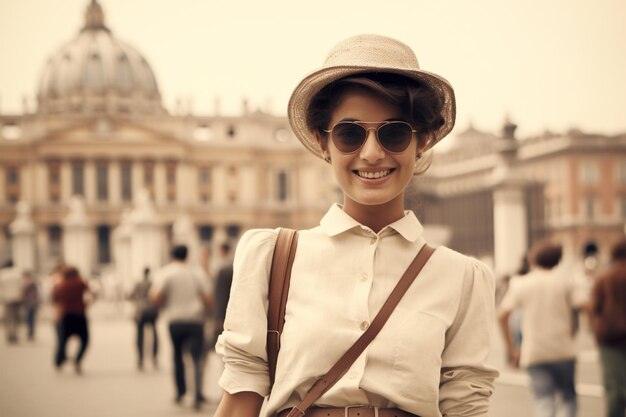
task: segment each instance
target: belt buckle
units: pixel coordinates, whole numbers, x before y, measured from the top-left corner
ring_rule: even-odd
[[[374,417],[379,417],[379,409],[376,405],[375,407],[364,405],[352,405],[344,407],[344,417],[350,417],[349,414],[349,409],[352,408],[373,408],[374,410]]]

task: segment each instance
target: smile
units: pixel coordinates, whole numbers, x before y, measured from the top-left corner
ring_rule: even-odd
[[[359,177],[369,179],[379,179],[387,176],[394,170],[390,169],[386,169],[388,170],[376,171],[378,172],[364,171],[360,171],[358,170],[354,171]]]

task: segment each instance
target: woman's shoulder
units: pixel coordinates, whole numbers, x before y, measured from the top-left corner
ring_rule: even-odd
[[[241,237],[237,245],[235,253],[235,260],[242,259],[242,258],[257,259],[261,256],[266,255],[266,256],[272,253],[278,236],[279,229],[249,229]]]
[[[243,247],[254,247],[271,245],[272,246],[274,245],[278,236],[279,229],[272,229],[265,228],[261,229],[251,229],[246,231],[241,237],[238,244],[238,250]]]
[[[453,265],[457,265],[464,268],[466,274],[472,275],[475,277],[483,277],[489,280],[494,280],[494,275],[492,270],[482,261],[474,257],[459,252],[445,246],[439,246],[436,251],[438,260],[444,264],[449,266]]]

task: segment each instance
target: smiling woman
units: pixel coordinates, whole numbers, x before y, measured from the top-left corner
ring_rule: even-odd
[[[452,415],[485,416],[497,372],[486,365],[494,319],[494,276],[482,263],[444,247],[430,248],[423,236],[423,228],[412,211],[405,211],[403,195],[412,178],[427,167],[426,153],[450,132],[455,122],[455,92],[444,78],[420,69],[412,49],[397,40],[377,35],[361,35],[342,41],[330,53],[323,67],[304,78],[292,94],[288,113],[294,133],[307,149],[330,164],[343,196],[343,205],[333,205],[316,228],[299,232],[276,367],[269,367],[266,341],[269,274],[278,230],[251,230],[243,236],[237,249],[229,306],[217,349],[226,366],[219,383],[226,392],[215,415],[219,417],[251,417],[259,415],[264,396],[269,396],[263,415],[284,417],[319,416],[403,417]],[[363,354],[342,356],[356,340],[370,334],[368,329],[378,327],[378,311],[388,311],[388,304],[413,264],[427,252],[426,265],[405,293],[380,332],[364,349]],[[345,375],[332,384],[324,374],[347,356],[354,360]]]

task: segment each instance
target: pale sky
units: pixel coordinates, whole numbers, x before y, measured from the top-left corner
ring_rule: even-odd
[[[561,133],[574,126],[586,131],[610,134],[626,132],[626,0],[390,0],[386,1],[348,0],[215,1],[207,0],[99,0],[105,12],[105,21],[115,36],[131,45],[144,55],[153,68],[166,107],[172,111],[177,98],[192,100],[195,114],[213,114],[216,97],[220,97],[222,114],[239,114],[243,97],[248,98],[251,108],[259,107],[284,116],[291,91],[304,75],[320,67],[328,51],[338,41],[358,33],[377,33],[397,38],[414,48],[423,69],[438,73],[449,80],[456,90],[458,115],[454,134],[464,130],[471,121],[476,128],[499,133],[506,114],[518,125],[520,137],[539,134],[547,129]],[[84,11],[90,0],[0,0],[0,113],[21,112],[24,94],[33,102],[42,70],[48,57],[77,35],[84,22]]]

